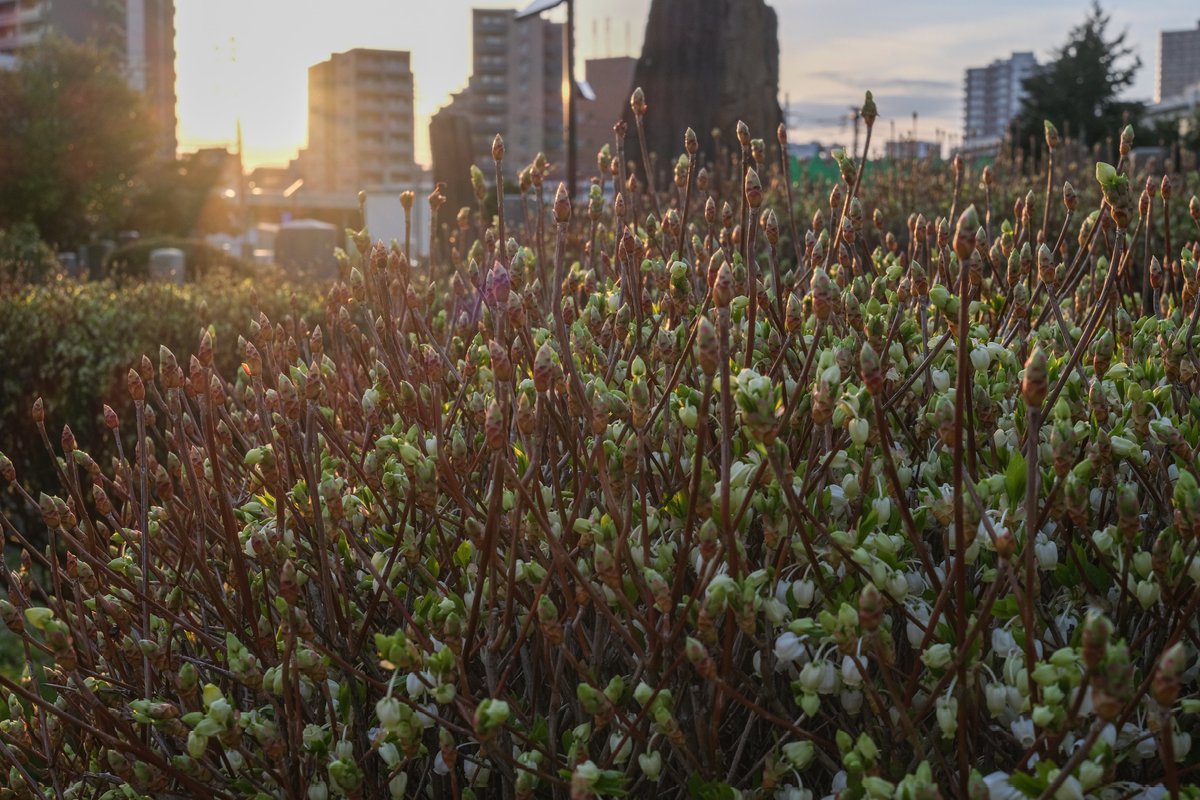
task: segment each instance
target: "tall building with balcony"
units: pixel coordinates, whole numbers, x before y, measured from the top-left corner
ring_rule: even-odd
[[[563,25],[535,17],[517,21],[512,9],[474,9],[472,20],[472,74],[465,89],[455,94],[438,115],[440,126],[449,125],[452,117],[465,118],[474,162],[484,166],[491,165],[491,145],[496,133],[502,134],[506,147],[506,161],[514,171],[530,163],[540,151],[553,163],[561,166],[564,156],[563,47]],[[435,163],[435,179],[447,180],[438,176],[439,169]]]
[[[1023,82],[1034,73],[1038,65],[1032,52],[1015,52],[1007,59],[999,59],[984,67],[967,69],[965,77],[964,126],[963,145],[966,150],[976,150],[997,146],[1006,134],[1010,122],[1018,113],[1025,94]]]
[[[1200,20],[1196,28],[1190,30],[1160,31],[1159,54],[1156,77],[1156,102],[1160,103],[1183,95],[1200,83]]]
[[[0,0],[0,63],[13,63],[24,49],[35,45],[48,35],[59,35],[80,42],[90,42],[114,54],[130,85],[146,97],[148,109],[159,130],[159,152],[165,157],[174,158],[177,144],[174,0]]]
[[[44,21],[48,7],[43,3],[26,0],[0,0],[0,54],[7,56],[15,56],[20,49],[37,43],[44,36],[46,29]]]
[[[309,68],[308,144],[300,159],[306,192],[354,196],[359,190],[408,188],[417,175],[414,157],[414,82],[408,51],[355,49],[332,55],[330,59]]]

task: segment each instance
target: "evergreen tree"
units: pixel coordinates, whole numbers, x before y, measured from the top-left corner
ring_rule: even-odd
[[[1131,85],[1142,62],[1132,47],[1126,43],[1127,31],[1109,38],[1108,27],[1111,19],[1095,1],[1084,23],[1072,30],[1067,41],[1056,53],[1053,61],[1038,70],[1023,83],[1027,93],[1020,112],[1012,124],[1015,148],[1028,149],[1032,140],[1034,153],[1042,149],[1044,119],[1053,122],[1062,133],[1088,146],[1105,143],[1111,136],[1112,150],[1122,128],[1128,123],[1136,123],[1143,110],[1143,103],[1118,100],[1120,93]]]
[[[0,229],[23,222],[34,223],[44,240],[60,248],[84,243],[94,234],[110,234],[126,216],[139,171],[154,149],[154,131],[140,94],[128,86],[110,53],[53,36],[21,57],[16,70],[0,70],[0,163]]]

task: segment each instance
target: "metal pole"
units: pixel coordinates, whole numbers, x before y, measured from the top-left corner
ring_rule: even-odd
[[[576,100],[575,61],[575,31],[574,0],[566,0],[567,7],[565,73],[567,83],[566,124],[567,138],[566,147],[568,188],[572,202],[576,199],[577,177],[577,159],[576,146],[577,136],[575,106]]]

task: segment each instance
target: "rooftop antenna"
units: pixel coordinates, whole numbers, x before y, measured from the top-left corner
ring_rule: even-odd
[[[605,17],[605,53],[606,57],[612,57],[611,34],[611,24],[612,20],[611,17]]]

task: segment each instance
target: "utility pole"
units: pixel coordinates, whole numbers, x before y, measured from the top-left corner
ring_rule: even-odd
[[[852,119],[854,128],[853,139],[853,148],[851,154],[852,157],[858,157],[858,151],[860,127],[861,113],[859,106],[852,106],[850,115]]]
[[[243,134],[241,120],[239,115],[236,128],[238,168],[238,185],[237,190],[241,223],[241,258],[246,259],[253,258],[253,247],[250,241],[250,217],[247,193],[247,183],[245,171]]]
[[[575,31],[574,0],[566,0],[567,12],[567,19],[565,35],[567,45],[566,49],[564,75],[567,85],[566,123],[567,137],[566,145],[567,165],[567,185],[571,202],[575,202],[577,187],[577,140],[576,99],[577,91],[575,77]]]

